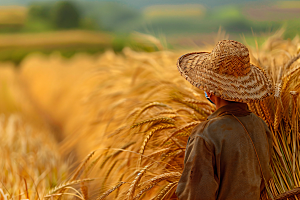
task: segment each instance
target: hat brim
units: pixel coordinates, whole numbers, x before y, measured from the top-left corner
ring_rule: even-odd
[[[246,75],[242,76],[237,76],[222,74],[215,73],[211,68],[210,52],[194,52],[183,55],[179,58],[177,64],[178,69],[183,77],[196,87],[228,101],[233,101],[247,103],[255,101],[259,101],[263,99],[268,96],[272,95],[273,91],[273,87],[270,80],[262,69],[254,65],[250,64],[250,71]]]

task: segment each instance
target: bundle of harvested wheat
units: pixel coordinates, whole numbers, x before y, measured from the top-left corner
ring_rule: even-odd
[[[267,122],[274,137],[274,151],[272,159],[272,165],[273,179],[270,183],[270,188],[274,197],[277,199],[285,199],[289,197],[293,199],[298,190],[298,198],[300,193],[299,189],[293,190],[292,194],[289,191],[300,186],[300,174],[299,161],[300,157],[299,134],[298,124],[299,122],[299,103],[300,81],[299,77],[300,73],[300,64],[299,60],[300,56],[299,52],[300,42],[299,37],[295,37],[292,41],[288,40],[282,40],[276,35],[268,39],[263,47],[263,52],[259,52],[257,63],[272,77],[275,88],[275,92],[274,97],[269,98],[259,103],[253,104],[249,104],[251,110]]]

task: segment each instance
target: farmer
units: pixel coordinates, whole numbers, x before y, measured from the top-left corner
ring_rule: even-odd
[[[273,88],[271,82],[260,68],[250,64],[249,52],[245,45],[238,42],[230,40],[223,40],[218,42],[212,52],[198,52],[185,54],[179,58],[177,66],[182,76],[188,80],[191,84],[205,91],[210,100],[216,105],[216,111],[208,117],[208,119],[197,126],[192,132],[188,140],[185,155],[183,172],[177,187],[176,194],[180,200],[260,200],[260,193],[264,190],[266,183],[271,179],[270,164],[272,145],[271,133],[265,122],[250,111],[246,103],[251,102],[259,101],[266,97],[271,95]]]

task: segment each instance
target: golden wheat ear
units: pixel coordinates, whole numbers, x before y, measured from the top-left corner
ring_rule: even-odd
[[[88,154],[82,163],[77,169],[73,175],[70,179],[70,181],[74,181],[77,177],[82,169],[84,168],[87,163],[95,153],[95,151],[93,151],[89,154]]]
[[[106,191],[106,192],[102,194],[98,197],[97,196],[96,200],[102,200],[112,193],[114,191],[119,188],[124,184],[126,183],[124,182],[119,182],[118,184],[114,186],[110,189]]]
[[[143,183],[142,183],[138,186],[139,188],[143,186],[143,187],[133,199],[134,200],[138,199],[144,194],[162,181],[169,180],[167,179],[172,179],[176,178],[176,179],[180,178],[181,174],[182,173],[176,172],[171,172],[169,173],[165,173],[157,176]]]
[[[160,131],[166,129],[171,129],[175,128],[175,125],[171,124],[167,124],[165,125],[161,125],[153,127],[146,135],[144,139],[141,147],[140,148],[139,152],[141,155],[139,161],[139,165],[142,161],[142,156],[144,153],[145,149],[147,145],[147,144],[155,132]]]
[[[101,168],[99,169],[103,168],[106,163],[111,159],[113,159],[121,153],[124,152],[122,151],[128,148],[136,143],[135,141],[132,142],[130,142],[121,147],[121,148],[105,158],[103,162],[101,163],[99,168]]]
[[[83,198],[83,200],[88,200],[89,199],[88,192],[88,186],[85,185],[84,182],[81,182],[80,184],[80,188]]]
[[[158,117],[156,118],[147,119],[145,120],[134,124],[129,128],[133,129],[131,128],[136,128],[141,126],[145,124],[150,124],[150,126],[160,123],[167,123],[174,124],[174,119],[167,117]]]
[[[82,183],[87,182],[89,182],[94,180],[96,179],[86,178],[88,179],[77,180],[66,182],[57,186],[51,190],[50,190],[48,194],[43,197],[45,198],[50,198],[58,192],[68,187]],[[60,194],[64,194],[62,193],[64,192],[60,193]]]
[[[127,195],[126,199],[129,200],[133,200],[133,198],[136,188],[138,185],[143,175],[146,173],[147,169],[151,167],[154,163],[150,163],[140,170],[138,172],[135,178],[132,182],[127,193]]]
[[[196,122],[192,122],[183,126],[179,128],[175,131],[166,139],[160,144],[164,145],[169,140],[173,137],[175,137],[175,136],[180,134],[184,132],[190,131],[192,129],[196,126],[200,124],[202,122],[198,121],[194,121]],[[184,135],[187,136],[187,134]]]
[[[166,104],[158,102],[152,102],[148,104],[140,109],[139,110],[135,115],[134,120],[133,118],[133,123],[137,120],[140,115],[147,110],[153,107],[168,107]]]
[[[172,182],[170,183],[161,190],[158,195],[152,198],[151,200],[162,200],[171,193],[173,193],[174,188],[176,188],[178,184],[178,181],[174,181],[176,182]]]

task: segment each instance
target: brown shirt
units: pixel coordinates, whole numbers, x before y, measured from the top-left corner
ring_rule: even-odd
[[[261,177],[261,173],[256,154],[250,139],[243,127],[232,115],[236,116],[244,125],[252,139],[256,149],[262,168],[264,177],[267,181],[271,178],[270,165],[272,146],[272,140],[270,131],[264,121],[248,110],[247,104],[241,103],[232,103],[222,107],[209,116],[207,120],[196,127],[190,135],[186,149],[184,164],[184,169],[176,191],[176,194],[180,200],[259,200],[261,191],[264,187],[264,183]]]

